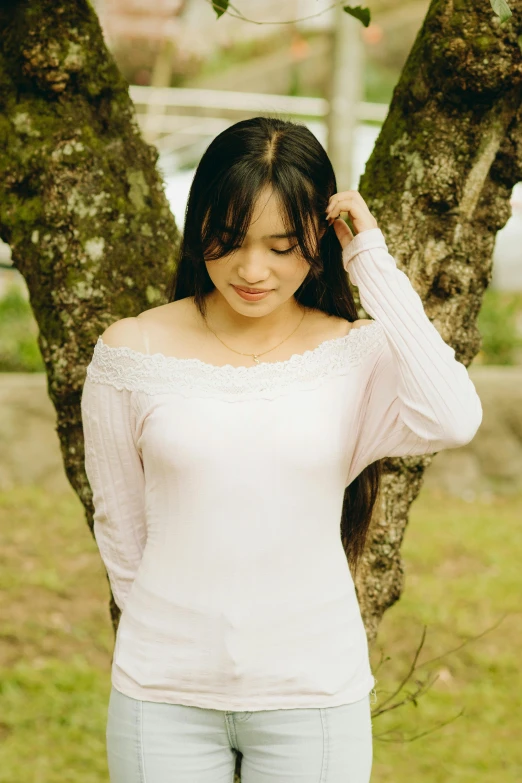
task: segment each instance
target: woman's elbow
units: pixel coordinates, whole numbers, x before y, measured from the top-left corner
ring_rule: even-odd
[[[477,394],[474,399],[463,408],[459,416],[448,435],[449,444],[444,448],[455,448],[464,446],[470,443],[475,436],[482,422],[483,416],[483,411],[480,399]]]

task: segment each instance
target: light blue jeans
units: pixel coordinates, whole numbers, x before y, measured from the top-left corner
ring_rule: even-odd
[[[138,700],[123,694],[112,686],[109,703],[106,735],[108,764],[111,783],[233,783],[237,751],[241,753],[241,783],[369,783],[372,764],[372,731],[370,695],[354,703],[326,708],[306,708],[253,711],[227,711],[189,706]]]

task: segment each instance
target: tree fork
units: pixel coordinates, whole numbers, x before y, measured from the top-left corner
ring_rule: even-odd
[[[57,429],[68,479],[85,506],[92,531],[92,497],[85,474],[79,401],[85,370],[97,334],[111,322],[166,301],[166,286],[175,266],[180,239],[156,168],[157,152],[141,139],[127,87],[106,47],[96,16],[87,0],[73,0],[65,5],[48,0],[5,0],[0,11],[0,165],[4,175],[0,183],[0,237],[11,245],[13,262],[25,278],[39,331],[39,343],[47,373],[49,394],[57,412]],[[459,0],[434,0],[395,90],[389,112],[359,188],[377,218],[398,264],[408,273],[441,335],[455,347],[457,358],[468,365],[481,346],[476,321],[485,288],[490,281],[494,236],[507,220],[512,186],[522,178],[521,86],[522,58],[520,47],[522,0],[513,1],[513,17],[502,27],[487,0],[468,5]],[[382,615],[401,595],[403,574],[400,550],[410,506],[420,490],[424,469],[432,462],[429,457],[386,460],[381,497],[376,507],[367,549],[356,581],[369,640],[374,639]],[[112,599],[111,612],[115,629],[120,615]]]

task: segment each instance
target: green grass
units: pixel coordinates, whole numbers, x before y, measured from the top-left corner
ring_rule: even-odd
[[[82,506],[74,494],[61,497],[47,495],[34,487],[0,493],[0,704],[0,783],[55,783],[73,780],[77,783],[98,783],[108,780],[105,757],[104,724],[110,689],[110,653],[113,636],[107,608],[108,586],[95,543],[84,521]]]
[[[375,671],[382,646],[388,658],[376,672],[379,703],[406,672],[425,625],[429,628],[419,663],[438,656],[505,619],[481,638],[417,672],[424,677],[430,670],[441,676],[415,707],[410,704],[374,719],[374,769],[371,783],[394,783],[405,780],[421,783],[519,783],[522,777],[520,650],[522,646],[522,614],[520,608],[520,564],[522,557],[522,496],[469,503],[425,491],[413,506],[403,549],[406,577],[403,598],[386,613],[372,657]],[[110,685],[110,662],[113,637],[108,612],[108,586],[95,543],[85,523],[81,505],[73,493],[57,498],[34,488],[19,488],[0,494],[0,702],[0,783],[64,783],[99,783],[108,781],[105,752],[105,724]],[[413,741],[386,742],[378,736],[393,727],[407,738],[452,718],[463,709],[465,715],[434,732]]]
[[[520,319],[522,312],[522,291],[503,291],[495,289],[487,289],[483,298],[481,307],[477,321],[477,326],[482,338],[482,345],[480,355],[483,364],[512,365],[517,363],[517,357],[522,350],[522,339],[517,328],[517,319]]]
[[[522,780],[522,746],[520,742],[522,715],[520,652],[522,641],[522,613],[520,607],[520,564],[522,556],[522,497],[516,497],[469,503],[425,492],[413,505],[403,548],[405,563],[405,589],[402,599],[385,614],[377,643],[390,658],[376,675],[378,692],[389,689],[405,674],[420,639],[423,626],[427,625],[427,637],[419,658],[419,664],[445,653],[489,628],[489,633],[431,665],[420,668],[417,675],[425,676],[428,670],[440,676],[432,688],[420,698],[417,708],[412,704],[374,719],[374,735],[397,725],[405,737],[426,731],[464,711],[463,716],[427,736],[411,741],[393,743],[375,740],[374,780],[380,783],[409,779],[426,783],[476,783],[514,783]],[[377,647],[372,652],[372,662],[377,663],[379,657]]]
[[[0,299],[0,372],[40,372],[44,370],[44,365],[37,341],[38,327],[28,299],[22,295],[19,286],[12,283]]]

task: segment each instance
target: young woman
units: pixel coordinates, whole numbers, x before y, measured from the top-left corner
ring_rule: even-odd
[[[233,125],[214,138],[200,161],[189,194],[180,260],[168,303],[111,324],[97,339],[82,395],[86,471],[93,491],[95,535],[121,615],[113,658],[107,728],[108,759],[111,783],[232,783],[236,753],[242,753],[241,783],[369,783],[372,763],[371,692],[375,684],[353,578],[363,547],[379,483],[379,460],[384,457],[427,454],[469,443],[482,421],[482,406],[466,369],[429,320],[416,291],[389,253],[381,230],[358,191],[338,191],[332,166],[322,146],[304,125],[272,117],[256,117]],[[361,302],[371,319],[358,319],[349,281],[358,288]],[[341,214],[349,214],[356,236],[351,233]]]

